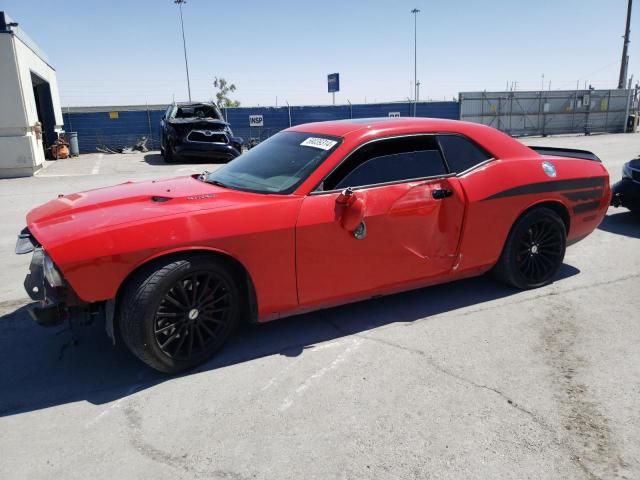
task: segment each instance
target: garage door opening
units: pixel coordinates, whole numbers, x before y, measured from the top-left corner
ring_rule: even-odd
[[[55,116],[50,87],[49,83],[31,71],[31,78],[33,89],[35,103],[37,111],[38,119],[42,126],[43,140],[43,146],[45,150],[53,144],[57,138],[55,130]]]

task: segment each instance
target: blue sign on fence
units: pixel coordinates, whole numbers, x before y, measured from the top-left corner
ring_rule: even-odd
[[[328,92],[331,93],[340,91],[339,86],[339,73],[333,73],[328,75]]]

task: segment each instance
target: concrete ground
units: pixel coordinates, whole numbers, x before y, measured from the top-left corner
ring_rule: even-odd
[[[121,348],[113,348],[99,326],[83,329],[74,343],[69,332],[37,327],[27,318],[21,283],[30,258],[12,255],[16,234],[24,225],[25,212],[56,195],[118,182],[202,171],[216,165],[164,165],[156,154],[96,155],[55,162],[34,178],[0,180],[0,255],[6,267],[0,272],[0,365],[0,478],[197,478],[218,479],[449,478],[480,479],[513,478],[640,478],[640,247],[640,220],[624,210],[612,209],[599,229],[569,250],[559,279],[549,287],[527,292],[514,291],[481,277],[245,328],[217,358],[188,375],[171,378],[152,372]],[[616,181],[624,162],[640,154],[640,134],[527,139],[525,143],[590,149],[600,156]]]

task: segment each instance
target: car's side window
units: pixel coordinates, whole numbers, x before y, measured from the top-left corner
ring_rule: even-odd
[[[327,191],[349,187],[357,187],[447,174],[446,167],[435,137],[431,135],[396,138],[376,141],[365,145],[356,151],[327,177],[323,184],[323,190]]]
[[[450,170],[453,174],[463,172],[493,157],[469,139],[461,135],[451,134],[449,135],[439,135],[438,139],[443,153]]]

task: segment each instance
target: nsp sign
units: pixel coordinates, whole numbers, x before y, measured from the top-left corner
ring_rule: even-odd
[[[339,86],[339,73],[333,73],[328,75],[327,79],[328,85],[328,92],[331,93],[337,92],[340,90]]]
[[[263,119],[263,115],[249,115],[249,126],[252,127],[262,127],[264,124]]]

